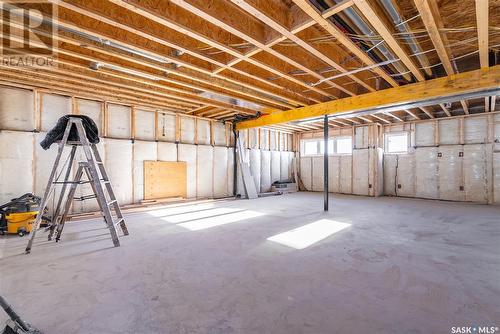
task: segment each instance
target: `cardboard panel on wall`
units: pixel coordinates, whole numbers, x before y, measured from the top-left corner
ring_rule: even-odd
[[[59,118],[72,112],[72,105],[71,98],[66,96],[42,93],[41,106],[41,127],[42,131],[48,131],[52,129],[56,124]]]
[[[0,87],[0,129],[32,131],[35,127],[34,95],[33,91],[24,89],[5,87]]]
[[[260,192],[267,192],[271,191],[272,182],[272,153],[271,151],[261,150],[261,154],[260,185]]]
[[[181,117],[180,120],[180,141],[183,143],[190,144],[194,144],[195,140],[195,120],[194,118],[186,117]]]
[[[0,134],[0,205],[6,203],[12,199],[19,197],[28,192],[33,192],[34,185],[33,182],[33,156],[34,134],[14,131],[8,131],[2,130]]]
[[[227,196],[228,188],[228,149],[224,147],[214,147],[213,152],[213,189],[215,198],[221,198]]]
[[[101,137],[103,134],[103,111],[102,113],[103,108],[103,104],[102,102],[84,99],[76,98],[76,107],[79,114],[87,116],[91,118],[96,124],[98,128],[99,134]]]
[[[439,147],[438,154],[439,189],[439,199],[446,200],[463,201],[465,198],[463,188],[462,161],[462,157],[460,157],[460,152],[463,152],[463,145],[454,145],[452,146],[445,146]]]
[[[187,198],[195,198],[197,193],[197,184],[196,180],[197,172],[197,150],[195,145],[179,144],[178,147],[178,161],[185,161],[187,164]]]
[[[197,186],[197,191],[196,193],[198,198],[213,198],[213,146],[197,145],[197,174],[196,178]]]
[[[135,115],[135,138],[142,140],[155,140],[155,111],[148,111],[144,110],[136,109],[134,113]]]
[[[157,161],[157,142],[138,141],[136,140],[133,145],[133,166],[134,198],[134,202],[139,202],[145,199],[144,196],[144,161]]]
[[[131,138],[131,108],[127,106],[120,105],[114,104],[108,104],[108,136],[112,138],[116,138],[127,139]]]
[[[200,119],[198,119],[196,123],[197,123],[197,143],[201,145],[211,145],[210,141],[211,137],[210,132],[210,122],[206,120]]]
[[[299,176],[303,184],[307,191],[311,191],[313,190],[312,185],[312,158],[310,157],[301,157],[300,160],[300,167]]]
[[[162,161],[177,161],[177,144],[173,143],[165,142],[158,142],[157,145],[158,152],[157,155],[157,160]]]
[[[158,137],[160,141],[176,142],[176,116],[172,114],[160,112],[159,110],[158,115]]]
[[[439,180],[437,153],[438,153],[438,148],[433,147],[421,148],[417,148],[415,152],[415,196],[420,198],[437,199],[439,198],[438,188]]]
[[[312,157],[312,190],[315,191],[323,191],[324,189],[324,169],[323,162],[324,160],[322,156],[314,156],[316,157]]]
[[[488,179],[488,171],[491,170],[491,145],[481,144],[475,145],[464,145],[463,150],[464,154],[463,159],[464,184],[465,200],[474,202],[487,203],[488,201],[489,184]]]

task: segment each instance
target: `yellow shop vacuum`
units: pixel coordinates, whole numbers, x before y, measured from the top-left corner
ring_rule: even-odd
[[[30,233],[34,222],[38,213],[41,199],[33,194],[27,193],[20,197],[16,198],[5,204],[0,206],[0,235],[7,234],[18,234],[20,237]],[[50,218],[43,216],[42,219],[42,224],[46,224],[50,222]]]

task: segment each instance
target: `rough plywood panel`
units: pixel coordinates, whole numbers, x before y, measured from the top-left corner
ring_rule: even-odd
[[[139,202],[144,199],[144,161],[157,161],[157,142],[135,141],[133,145],[133,173],[134,195],[134,202]]]
[[[80,99],[76,98],[76,105],[78,114],[84,115],[90,117],[96,124],[98,128],[99,135],[102,135],[103,131],[103,118],[102,113],[103,107],[103,103],[96,101],[84,99]]]
[[[488,202],[488,175],[491,168],[490,160],[491,154],[491,145],[479,144],[477,145],[464,145],[463,149],[464,153],[463,160],[464,183],[465,199],[467,201],[486,203]]]
[[[213,122],[212,125],[213,125],[214,145],[219,146],[226,146],[226,130],[224,124],[220,122]]]
[[[460,119],[448,119],[450,120],[444,119],[446,120],[438,120],[439,132],[439,144],[443,145],[444,144],[448,145],[453,144],[460,144]]]
[[[196,123],[197,123],[197,143],[201,145],[210,145],[210,137],[211,139],[210,132],[210,122],[206,120],[198,119]]]
[[[324,176],[323,178],[324,173],[323,158],[322,156],[318,156],[316,157],[312,157],[312,190],[315,191],[323,191],[324,189]]]
[[[0,87],[0,129],[22,130],[29,131],[35,129],[34,116],[35,115],[34,108],[34,95],[33,91],[29,90],[14,88]]]
[[[9,131],[0,131],[0,165],[0,205],[5,203],[26,193],[32,192],[34,187],[33,180],[33,152],[34,134],[30,133]]]
[[[486,143],[488,140],[488,121],[486,116],[476,116],[474,117],[468,117],[464,119],[464,140],[466,144]]]
[[[228,149],[224,147],[214,147],[213,152],[213,197],[217,198],[227,197],[228,185]]]
[[[153,199],[159,199],[173,197],[181,197],[186,198],[187,186],[187,167],[185,162],[175,162],[153,161],[144,161],[144,199],[148,200]]]
[[[99,211],[99,206],[96,199],[89,199],[91,200],[79,201],[73,201],[72,208],[72,212],[75,213],[94,212]],[[80,197],[93,194],[92,188],[90,184],[83,184],[78,186],[75,193],[75,197]],[[75,161],[73,165],[73,170],[75,174],[78,167],[78,161],[86,161],[86,157],[81,147],[78,147],[75,157]],[[106,139],[100,137],[100,141],[97,145],[98,150],[101,158],[104,162],[106,161],[105,150],[105,143],[104,145]],[[83,176],[83,180],[89,180],[85,174]]]
[[[368,195],[369,193],[368,183],[369,183],[368,177],[369,169],[369,153],[368,149],[357,149],[353,151],[353,186],[352,193],[358,195]]]
[[[397,196],[408,197],[415,197],[415,158],[414,154],[403,154],[398,156],[397,179],[397,184],[396,188]]]
[[[368,126],[364,126],[362,127],[355,127],[354,132],[355,130],[354,141],[354,148],[360,149],[364,148],[368,148],[369,142],[368,140],[369,128]]]
[[[158,112],[158,137],[160,141],[176,142],[176,116],[172,114],[166,113]]]
[[[173,143],[165,142],[158,142],[157,145],[158,152],[157,153],[157,160],[162,161],[177,161],[177,144]]]
[[[180,120],[180,141],[183,143],[190,144],[194,144],[195,140],[195,120],[194,118],[186,117],[181,117]]]
[[[383,168],[384,172],[383,171],[384,177],[384,194],[391,196],[396,196],[396,171],[398,156],[393,154],[388,154],[384,156]]]
[[[271,152],[269,151],[261,150],[260,177],[260,192],[266,193],[265,192],[271,191]]]
[[[348,155],[342,155],[344,156],[340,156],[340,192],[345,194],[349,194],[352,193],[352,156]]]
[[[197,175],[196,179],[197,185],[197,189],[196,196],[199,198],[213,198],[213,146],[198,145],[197,148]]]
[[[455,145],[453,146],[443,146],[439,148],[438,153],[439,190],[439,199],[445,200],[464,201],[464,192],[460,188],[462,185],[462,159],[458,154],[463,151],[463,147],[459,145]]]
[[[435,146],[435,138],[434,138],[436,122],[423,122],[421,123],[415,123],[415,146],[419,147],[426,146]]]
[[[303,184],[307,191],[311,191],[313,190],[312,185],[312,158],[310,157],[301,157],[300,160],[300,172],[299,176]]]
[[[260,129],[260,148],[264,150],[269,150],[269,130],[265,129]]]
[[[105,150],[106,160],[105,166],[114,191],[120,205],[131,204],[134,200],[132,195],[133,191],[132,166],[132,143],[130,140],[106,139],[104,144]]]
[[[228,151],[227,170],[227,185],[226,196],[231,196],[235,195],[234,192],[234,173],[235,173],[234,169],[235,165],[234,158],[234,151],[231,147],[226,150]]]
[[[112,138],[119,138],[126,139],[131,138],[131,108],[127,106],[112,104],[108,104],[108,136]]]
[[[66,96],[49,94],[41,94],[43,95],[41,107],[41,125],[42,131],[48,131],[52,129],[56,124],[59,118],[67,114],[71,114],[72,106],[71,98]]]
[[[178,161],[185,161],[187,164],[187,198],[195,198],[197,193],[196,189],[197,185],[196,178],[197,162],[197,150],[195,145],[179,144],[178,147]]]
[[[291,175],[290,171],[291,171],[290,165],[291,163],[290,156],[290,152],[280,152],[280,181],[287,181],[291,180]]]
[[[271,154],[271,184],[277,181],[280,181],[281,175],[280,177],[281,171],[281,167],[280,163],[281,163],[280,151],[272,151]]]
[[[134,113],[135,121],[135,138],[143,140],[155,140],[155,112],[137,109],[136,109]]]
[[[425,148],[417,148],[415,152],[415,196],[420,198],[437,199],[439,198],[438,187],[439,181],[437,153],[438,153],[438,148],[432,147]]]
[[[259,129],[257,128],[252,128],[250,129],[249,130],[249,145],[250,149],[259,149]]]
[[[493,154],[493,202],[496,204],[500,204],[500,152],[497,152]]]
[[[340,156],[330,156],[329,159],[329,176],[329,192],[337,193],[340,192]]]

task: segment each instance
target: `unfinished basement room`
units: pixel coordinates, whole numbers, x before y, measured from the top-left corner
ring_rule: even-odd
[[[409,334],[500,333],[500,0],[0,0],[0,334]]]

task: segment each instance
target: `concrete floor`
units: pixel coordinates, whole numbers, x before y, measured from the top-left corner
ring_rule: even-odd
[[[450,333],[453,326],[500,326],[500,207],[385,197],[376,199],[352,196],[331,195],[331,213],[322,213],[322,195],[318,193],[297,193],[278,197],[221,202],[213,205],[188,206],[178,209],[129,214],[127,220],[131,236],[122,238],[122,247],[114,249],[101,221],[82,221],[68,224],[61,244],[47,243],[42,232],[30,256],[22,254],[28,239],[16,237],[0,238],[0,291],[28,320],[47,333],[201,333],[218,334],[241,333],[399,333]],[[324,218],[352,225],[304,249],[296,249],[265,239]]]

